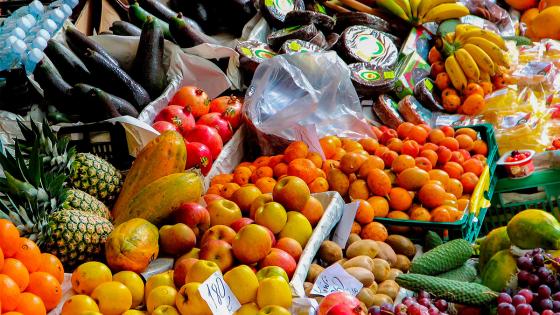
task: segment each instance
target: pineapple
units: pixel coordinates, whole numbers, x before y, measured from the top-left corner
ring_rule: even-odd
[[[44,164],[49,172],[64,172],[69,176],[71,186],[84,191],[103,202],[109,202],[115,199],[119,192],[122,185],[122,176],[118,170],[108,162],[101,158],[92,154],[86,153],[80,153],[76,154],[75,147],[68,147],[69,139],[65,137],[59,139],[54,133],[46,121],[42,125],[41,129],[31,120],[31,129],[18,121],[18,123],[24,139],[19,142],[20,150],[30,156],[33,143],[38,143],[38,153],[41,157]]]
[[[91,213],[93,213],[106,219],[111,219],[111,215],[109,210],[107,206],[100,201],[94,197],[80,190],[74,189],[69,189],[66,197],[64,201],[61,206],[63,210],[73,210],[73,209]]]

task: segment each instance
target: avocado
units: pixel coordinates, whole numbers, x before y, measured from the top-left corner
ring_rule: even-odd
[[[284,42],[289,39],[299,39],[312,42],[315,39],[315,44],[317,44],[316,36],[320,33],[313,24],[302,26],[293,26],[278,30],[273,32],[268,35],[267,40],[269,45],[274,49],[279,49]],[[321,46],[321,43],[318,44]]]
[[[331,32],[335,24],[335,19],[325,14],[320,13],[312,11],[291,11],[287,13],[284,22],[284,26],[291,26],[302,25],[313,24],[322,31]]]
[[[75,84],[73,83],[83,82],[88,79],[91,74],[86,66],[74,52],[58,41],[54,39],[50,39],[47,44],[47,46],[44,51],[65,80],[70,83]]]
[[[398,57],[398,52],[397,48],[390,38],[378,31],[370,27],[357,25],[349,27],[343,32],[340,39],[339,52],[341,56],[348,62],[365,62],[374,64],[381,67],[388,68],[392,67],[396,64]]]
[[[136,26],[135,25],[128,22],[122,21],[114,21],[111,26],[110,29],[113,33],[113,34],[123,36],[140,36],[141,32],[141,29]]]
[[[119,65],[118,61],[111,56],[102,46],[91,39],[82,33],[74,27],[68,27],[65,32],[66,37],[66,41],[73,52],[77,54],[80,58],[87,53],[87,50],[92,50],[103,56],[106,60],[118,67]]]
[[[284,42],[284,43],[281,47],[279,52],[283,54],[286,53],[294,53],[315,52],[320,52],[324,50],[320,47],[312,43],[297,39],[291,39]]]
[[[187,23],[182,19],[182,13],[179,13],[176,17],[171,20],[170,26],[170,30],[178,45],[183,48],[187,48],[199,45],[204,43],[217,44],[217,41],[203,33],[193,28]]]
[[[265,20],[273,27],[277,28],[281,28],[285,26],[284,22],[287,14],[292,11],[297,10],[301,11],[305,9],[305,3],[301,0],[259,0],[259,9]]]

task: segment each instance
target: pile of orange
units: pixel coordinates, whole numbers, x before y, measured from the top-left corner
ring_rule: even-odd
[[[21,237],[16,227],[8,220],[0,219],[0,310],[3,315],[43,315],[57,306],[62,296],[61,282],[64,278],[63,266],[56,256],[46,253],[41,253],[37,245],[29,239]]]

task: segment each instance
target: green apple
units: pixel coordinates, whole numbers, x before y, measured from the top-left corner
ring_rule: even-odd
[[[289,279],[287,274],[285,270],[280,267],[276,266],[268,266],[259,270],[256,275],[257,275],[257,279],[260,281],[266,278],[269,278],[275,276],[279,276],[283,278],[289,283]]]
[[[289,237],[294,239],[299,242],[303,249],[312,235],[313,229],[308,219],[302,214],[294,211],[287,212],[287,222],[284,227],[279,234],[279,238]]]

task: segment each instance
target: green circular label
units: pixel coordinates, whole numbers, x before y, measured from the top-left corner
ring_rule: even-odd
[[[261,49],[256,49],[254,52],[257,57],[264,59],[269,59],[275,56],[276,54],[273,52],[267,50]]]
[[[370,70],[360,70],[358,73],[359,77],[367,81],[376,81],[381,79],[381,75],[379,72]]]
[[[380,41],[371,34],[360,34],[355,43],[355,54],[359,56],[365,60],[370,61],[376,57],[385,54],[385,48],[381,41]]]
[[[275,7],[281,12],[286,13],[286,14],[294,9],[294,5],[293,0],[274,0]]]

